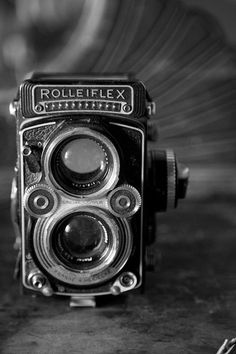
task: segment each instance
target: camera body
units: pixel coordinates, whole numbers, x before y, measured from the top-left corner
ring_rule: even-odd
[[[11,105],[11,111],[17,119],[17,153],[16,176],[13,182],[12,195],[12,212],[20,253],[19,257],[23,288],[48,296],[55,295],[71,296],[73,303],[85,300],[89,301],[98,295],[119,294],[140,287],[143,283],[144,269],[147,258],[145,254],[148,247],[155,240],[155,212],[165,210],[169,207],[176,207],[178,198],[184,197],[187,183],[187,173],[180,170],[172,150],[147,152],[148,124],[153,105],[143,84],[139,81],[124,75],[114,76],[85,76],[54,74],[35,74],[29,79],[24,81],[19,89],[18,95]]]

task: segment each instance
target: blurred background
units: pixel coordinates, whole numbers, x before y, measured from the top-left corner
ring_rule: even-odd
[[[191,182],[188,197],[201,197],[205,195],[225,193],[231,194],[236,191],[236,136],[235,104],[236,82],[235,46],[236,42],[236,0],[200,0],[171,1],[157,0],[60,0],[8,0],[0,3],[0,169],[0,190],[2,199],[8,199],[10,183],[15,157],[15,123],[13,118],[9,118],[8,105],[16,93],[16,88],[25,76],[32,71],[115,73],[131,72],[144,82],[157,105],[157,113],[152,122],[159,126],[159,146],[173,148],[181,161],[188,164],[191,170]]]
[[[236,0],[111,0],[6,0],[0,3],[0,212],[0,352],[4,354],[43,353],[146,354],[207,354],[215,353],[225,338],[235,337],[236,309],[236,266],[235,259],[236,239],[235,235],[236,223],[236,102]],[[147,274],[146,294],[130,294],[126,300],[115,300],[93,310],[69,311],[66,301],[37,297],[21,296],[18,284],[12,277],[16,254],[13,248],[14,239],[9,210],[9,195],[15,160],[15,121],[8,113],[9,102],[15,97],[17,88],[26,75],[32,71],[92,73],[118,73],[131,72],[143,81],[157,106],[156,116],[152,118],[152,124],[159,128],[159,140],[149,146],[174,149],[180,161],[189,166],[191,174],[187,200],[180,201],[178,210],[158,215],[158,239],[153,248],[157,263],[157,272]]]

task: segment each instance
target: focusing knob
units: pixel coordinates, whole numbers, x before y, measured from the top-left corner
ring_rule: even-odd
[[[140,207],[141,205],[141,197],[137,189],[130,185],[123,185],[121,186],[116,188],[111,192],[109,193],[108,198],[109,209],[114,215],[127,218],[135,214]]]
[[[46,185],[40,184],[36,184],[27,189],[27,190],[24,197],[24,206],[29,213],[33,216],[39,217],[43,217],[47,216],[56,210],[58,203],[57,195],[56,194],[51,188]]]
[[[175,155],[173,151],[171,150],[166,150],[167,173],[167,209],[170,208],[175,208],[176,206],[177,200],[176,196],[177,182],[177,164]]]
[[[177,164],[174,152],[171,150],[153,150],[149,152],[149,156],[148,163],[149,161],[148,176],[148,205],[155,211],[164,211],[168,209],[175,208],[177,203],[176,189],[177,183]]]
[[[186,195],[189,177],[189,168],[186,166],[177,162],[174,152],[171,150],[153,150],[149,152],[148,159],[148,185],[147,189],[148,199],[148,206],[150,210],[155,212],[162,211],[166,211],[167,209],[176,208],[179,199],[185,198]]]

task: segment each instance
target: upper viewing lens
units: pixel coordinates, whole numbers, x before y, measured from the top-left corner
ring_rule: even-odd
[[[119,158],[117,150],[111,141],[105,136],[94,130],[95,131],[79,127],[63,132],[55,139],[49,143],[45,151],[45,171],[48,167],[48,176],[52,176],[57,184],[65,191],[75,195],[90,195],[94,193],[98,193],[115,184],[118,178],[119,170]]]
[[[91,139],[87,138],[78,138],[71,141],[65,145],[61,153],[62,162],[63,162],[66,168],[73,172],[80,174],[87,174],[92,173],[96,171],[104,171],[106,164],[106,153],[98,143]]]

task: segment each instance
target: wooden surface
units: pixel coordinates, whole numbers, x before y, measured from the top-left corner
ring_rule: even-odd
[[[0,352],[4,354],[42,353],[62,354],[66,353],[111,354],[127,354],[131,353],[150,354],[214,354],[225,338],[235,337],[236,313],[236,275],[235,198],[215,197],[207,200],[187,200],[182,203],[178,210],[158,216],[159,230],[156,251],[158,261],[157,272],[147,274],[146,294],[133,293],[123,298],[116,297],[103,300],[96,309],[69,309],[67,300],[62,299],[22,296],[18,285],[12,278],[15,254],[12,248],[13,240],[13,233],[10,223],[7,204],[1,205],[0,281],[1,285],[0,304]]]

